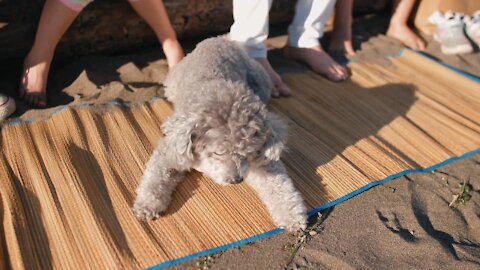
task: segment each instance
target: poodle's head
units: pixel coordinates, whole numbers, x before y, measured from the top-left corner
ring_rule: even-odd
[[[175,145],[174,149],[182,162],[188,162],[189,166],[205,174],[217,183],[222,184],[234,184],[242,182],[246,176],[251,166],[262,166],[279,159],[286,142],[286,128],[282,121],[275,115],[267,111],[265,104],[255,95],[248,91],[241,91],[242,87],[236,86],[237,90],[224,95],[220,99],[214,98],[205,104],[187,113],[183,112],[176,112],[163,127],[164,132],[170,139],[170,143]]]

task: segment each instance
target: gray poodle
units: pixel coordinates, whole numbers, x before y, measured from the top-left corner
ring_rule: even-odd
[[[277,225],[291,231],[306,228],[306,208],[300,194],[295,188],[282,163],[279,158],[286,143],[286,127],[278,117],[268,111],[265,104],[269,97],[272,85],[268,76],[260,65],[254,60],[250,59],[244,50],[237,44],[224,38],[219,37],[208,39],[198,44],[195,50],[174,67],[166,78],[166,96],[174,105],[175,111],[162,126],[165,137],[159,143],[147,165],[139,186],[133,209],[138,218],[148,220],[158,217],[160,213],[166,210],[170,202],[172,193],[177,185],[184,178],[184,172],[193,168],[203,173],[219,184],[223,185],[240,183],[244,180],[257,191]]]

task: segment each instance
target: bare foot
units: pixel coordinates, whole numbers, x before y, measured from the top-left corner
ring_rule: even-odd
[[[291,47],[287,45],[283,50],[284,56],[293,59],[298,60],[305,63],[310,66],[311,69],[317,73],[324,75],[329,79],[333,81],[341,81],[347,79],[349,76],[347,69],[343,66],[337,63],[319,46],[311,48],[299,48]]]
[[[412,49],[417,50],[424,51],[426,47],[426,45],[424,41],[410,29],[407,25],[399,23],[391,23],[387,31],[387,36],[394,38],[398,40],[404,44],[406,46]]]
[[[33,105],[41,107],[45,107],[47,104],[46,92],[46,88],[49,70],[53,55],[38,55],[32,52],[30,52],[27,56],[24,61],[24,69],[21,78],[19,93],[20,97],[26,101],[29,105]]]
[[[346,54],[350,56],[354,56],[355,52],[352,45],[351,30],[348,30],[351,28],[345,29],[347,30],[339,29],[335,30],[335,28],[334,28],[329,46],[328,51],[331,54]]]
[[[273,87],[271,96],[273,97],[286,96],[290,96],[291,94],[291,90],[283,81],[280,76],[272,67],[269,62],[266,58],[255,58],[255,59],[264,69],[267,73],[271,79],[273,84]]]
[[[171,68],[181,61],[182,60],[184,56],[184,52],[179,42],[175,39],[176,40],[165,40],[162,45],[163,51],[166,56],[169,68]]]

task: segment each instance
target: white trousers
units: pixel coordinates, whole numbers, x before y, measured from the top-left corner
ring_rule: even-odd
[[[245,45],[250,56],[256,58],[266,58],[267,52],[265,42],[268,36],[268,15],[273,0],[233,0],[233,10],[234,22],[230,30],[230,38]],[[326,22],[332,13],[336,0],[297,0],[294,18],[288,29],[288,45],[294,47],[306,48],[319,46],[319,38],[323,37],[324,27]]]

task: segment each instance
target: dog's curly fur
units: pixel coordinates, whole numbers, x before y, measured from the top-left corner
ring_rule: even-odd
[[[243,179],[257,191],[277,225],[292,231],[306,228],[306,209],[300,194],[295,188],[280,159],[280,155],[286,144],[286,127],[280,119],[268,111],[265,104],[269,97],[272,85],[268,76],[260,65],[249,57],[239,45],[224,38],[219,37],[206,40],[197,45],[196,49],[171,70],[165,82],[167,99],[174,104],[175,111],[162,127],[165,137],[160,142],[149,162],[139,185],[133,209],[138,218],[148,220],[155,218],[168,207],[172,193],[176,186],[183,178],[183,173],[193,168],[205,174],[219,184],[232,184],[241,182]]]

